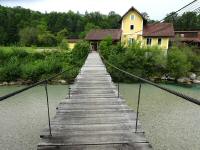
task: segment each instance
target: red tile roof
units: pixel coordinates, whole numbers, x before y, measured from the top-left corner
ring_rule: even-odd
[[[155,23],[151,24],[148,24],[144,26],[143,32],[143,36],[146,37],[174,37],[174,31],[173,24],[169,23]]]
[[[111,36],[111,37],[113,41],[118,40],[122,39],[121,38],[121,33],[122,33],[121,29],[96,29],[91,31],[86,35],[85,39],[88,40],[92,40],[96,41],[105,39],[106,37]]]

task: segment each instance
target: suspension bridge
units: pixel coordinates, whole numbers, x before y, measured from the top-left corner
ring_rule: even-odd
[[[145,137],[145,133],[142,129],[141,123],[138,120],[140,102],[141,82],[146,83],[172,94],[199,106],[200,104],[200,100],[162,86],[140,77],[139,77],[113,65],[104,58],[100,56],[98,52],[92,51],[88,56],[84,64],[75,80],[74,84],[70,86],[67,98],[60,102],[57,108],[56,114],[52,120],[50,118],[48,91],[48,82],[67,71],[65,70],[51,77],[28,86],[0,97],[0,101],[2,101],[28,90],[39,85],[44,85],[45,88],[48,114],[48,126],[42,130],[40,137],[40,141],[36,148],[39,150],[62,150],[66,149],[73,150],[143,150],[149,150],[153,149],[151,145]],[[105,67],[104,63],[113,68],[127,75],[140,81],[138,93],[138,99],[137,110],[135,111],[128,107],[125,101],[119,92],[119,84],[116,86],[113,82]],[[102,61],[103,58],[104,64]]]
[[[136,121],[137,116],[135,112],[128,107],[124,99],[119,95],[118,88],[112,81],[98,53],[92,51],[89,55],[79,74],[76,78],[75,82],[70,89],[69,97],[61,102],[57,108],[56,115],[50,123],[51,127],[51,132],[49,135],[49,128],[44,129],[41,135],[41,140],[38,146],[38,150],[57,149],[69,149],[76,150],[80,149],[95,150],[100,150],[107,149],[112,150],[116,149],[131,150],[143,149],[148,150],[152,149],[151,146],[146,139],[140,123]]]

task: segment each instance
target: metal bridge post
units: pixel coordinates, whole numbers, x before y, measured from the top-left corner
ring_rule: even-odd
[[[70,85],[70,83],[68,89],[68,95],[70,100],[71,89]]]
[[[119,81],[117,86],[118,88],[118,99],[119,97],[119,89],[120,91],[119,86]]]
[[[47,85],[47,81],[46,79],[45,84],[46,97],[47,103],[48,117],[49,131],[50,136],[52,136],[51,129],[50,116],[49,103],[48,92]]]
[[[140,101],[141,89],[141,84],[140,82],[139,87],[138,99],[137,108],[137,112],[136,116],[137,114],[136,119],[136,123],[135,134],[137,132],[138,124],[139,110]]]

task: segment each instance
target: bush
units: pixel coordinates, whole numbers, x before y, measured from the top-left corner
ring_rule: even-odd
[[[108,59],[109,55],[114,51],[111,50],[113,45],[112,44],[112,38],[110,37],[109,37],[105,38],[105,39],[101,41],[99,46],[101,55],[106,59]]]
[[[26,46],[37,45],[38,41],[38,33],[39,33],[37,28],[31,27],[27,27],[25,28],[20,30],[19,34],[20,38],[20,42],[21,44]]]
[[[120,43],[113,45],[111,38],[107,38],[100,43],[100,52],[102,56],[112,64],[122,69],[140,77],[147,78],[161,78],[165,74],[169,74],[173,77],[178,78],[187,75],[188,71],[197,70],[200,68],[200,61],[199,56],[192,51],[190,47],[174,47],[168,51],[168,57],[164,55],[164,51],[157,47],[142,47],[141,43],[135,41],[133,44],[126,46]],[[115,81],[120,81],[124,82],[137,81],[129,76],[107,65],[108,70]]]
[[[55,36],[49,32],[46,32],[40,35],[39,36],[39,40],[40,46],[56,46],[57,45],[57,41]]]
[[[65,28],[63,29],[57,33],[57,37],[56,35],[57,41],[59,43],[61,43],[63,39],[67,39],[69,34],[68,30]]]
[[[66,72],[65,78],[69,77],[70,81],[74,79],[77,74],[78,71],[82,65],[86,57],[89,50],[88,47],[89,44],[85,42],[81,42],[73,53],[74,59],[72,57],[72,52],[70,51],[54,51],[32,52],[34,51],[28,52],[27,50],[20,48],[9,48],[9,50],[6,48],[0,48],[0,81],[14,81],[19,79],[26,80],[30,80],[34,82],[36,82],[40,80],[51,76],[60,72],[65,68],[73,66],[74,70],[75,71],[72,71]]]
[[[191,62],[188,61],[188,59],[187,55],[177,48],[174,48],[169,51],[167,59],[168,59],[167,62],[167,69],[170,75],[176,78],[176,79],[182,76],[188,75],[186,74],[190,71],[191,67]]]
[[[69,44],[67,40],[65,39],[63,39],[59,45],[59,48],[62,50],[69,50]]]
[[[42,61],[35,61],[37,62],[33,62],[23,65],[22,68],[23,72],[22,73],[22,79],[29,80],[34,81],[32,82],[37,82],[45,72],[45,68],[46,69]]]
[[[90,48],[89,43],[85,41],[81,41],[79,42],[78,42],[75,46],[72,51],[72,60],[71,60],[73,64],[75,64],[79,66],[83,66],[82,65],[88,55]]]
[[[22,71],[19,65],[20,64],[17,59],[17,57],[11,57],[5,65],[4,63],[4,66],[0,68],[0,81],[13,81],[17,80],[20,76]]]

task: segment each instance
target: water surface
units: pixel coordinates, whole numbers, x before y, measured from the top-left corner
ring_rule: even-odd
[[[145,131],[148,139],[152,144],[155,150],[200,150],[200,107],[193,104],[149,85],[143,84],[142,86],[140,112],[140,120]],[[45,96],[44,87],[39,86],[16,96],[0,102],[0,149],[5,150],[35,150],[39,139],[40,131],[48,124],[47,119],[46,97]],[[66,85],[47,86],[49,90],[50,108],[52,118],[55,114],[55,109],[58,104],[67,94],[68,89]],[[138,89],[138,84],[120,84],[120,92],[127,101],[130,106],[134,109],[136,109]],[[164,85],[170,88],[184,93],[194,97],[200,99],[200,86],[189,88],[172,85]],[[0,96],[23,87],[12,86],[7,87],[0,87]]]

